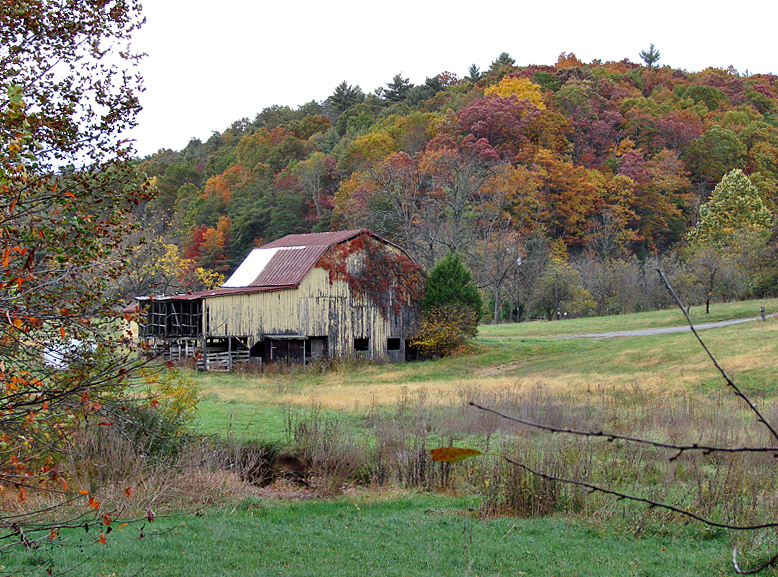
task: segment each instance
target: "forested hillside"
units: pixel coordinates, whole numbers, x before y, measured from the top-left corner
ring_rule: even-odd
[[[463,253],[496,316],[511,317],[517,310],[552,316],[558,310],[575,315],[639,310],[660,305],[666,297],[652,270],[662,265],[690,302],[776,293],[769,222],[778,202],[778,99],[775,75],[743,75],[732,69],[708,69],[694,73],[658,65],[653,48],[641,64],[628,61],[584,64],[572,54],[562,53],[554,65],[519,66],[504,52],[483,72],[473,65],[465,79],[444,71],[415,86],[399,74],[371,94],[343,80],[326,100],[298,107],[274,106],[214,134],[205,142],[194,139],[181,151],[165,150],[139,161],[139,168],[154,180],[160,196],[141,210],[147,240],[132,277],[122,289],[128,293],[197,289],[210,285],[235,268],[251,248],[288,234],[365,227],[407,248],[426,269],[450,251]],[[726,210],[708,210],[715,187],[734,169],[759,206],[739,206],[742,190]],[[701,214],[725,232],[715,238],[695,234]],[[716,189],[716,198],[734,194],[726,183]]]

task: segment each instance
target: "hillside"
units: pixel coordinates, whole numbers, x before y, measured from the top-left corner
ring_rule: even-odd
[[[598,295],[591,280],[571,278],[570,283],[585,290],[541,305],[537,295],[522,295],[522,285],[536,284],[552,256],[573,266],[579,276],[595,265],[574,265],[585,256],[600,263],[627,262],[633,276],[642,274],[636,263],[659,257],[686,264],[701,256],[679,253],[717,183],[735,167],[743,170],[770,212],[778,200],[778,99],[775,75],[742,75],[733,70],[711,68],[695,72],[625,61],[584,63],[564,52],[554,65],[519,66],[504,52],[483,73],[473,66],[465,79],[444,71],[415,86],[398,74],[386,87],[368,94],[344,81],[321,103],[311,102],[296,109],[279,105],[263,110],[252,120],[242,118],[204,142],[194,139],[182,151],[164,151],[139,161],[139,167],[155,180],[159,199],[141,208],[151,244],[140,259],[148,274],[124,289],[137,294],[153,285],[166,289],[194,288],[208,283],[207,271],[226,273],[233,270],[251,248],[287,234],[364,227],[406,247],[426,269],[450,250],[463,252],[498,316],[505,300],[527,313],[550,314],[561,306],[574,315],[644,309],[658,306],[659,302],[623,302],[613,293]],[[709,295],[731,298],[775,293],[774,274],[737,281],[733,272],[725,290],[712,286],[687,291],[691,300],[699,301]],[[690,271],[701,286],[710,267]],[[525,279],[517,271],[516,258],[524,258]],[[755,253],[747,255],[753,276]],[[538,260],[537,273],[526,272]]]

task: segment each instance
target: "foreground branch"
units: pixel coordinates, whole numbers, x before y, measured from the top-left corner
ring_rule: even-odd
[[[680,457],[686,451],[700,451],[705,455],[720,452],[726,453],[759,452],[773,453],[778,459],[778,447],[740,447],[736,448],[702,445],[695,443],[688,445],[681,445],[665,443],[634,437],[625,436],[601,431],[584,431],[542,424],[511,416],[491,408],[485,407],[474,402],[468,402],[469,405],[485,412],[491,413],[504,419],[537,429],[555,433],[564,433],[584,437],[598,437],[607,439],[609,442],[622,441],[650,446],[675,451],[674,455],[668,459],[672,462]]]
[[[666,287],[686,318],[691,330],[702,347],[716,368],[725,380],[727,384],[735,393],[738,397],[742,399],[751,411],[756,415],[758,422],[762,424],[770,433],[773,438],[778,440],[778,433],[764,417],[759,410],[756,404],[751,402],[748,398],[727,374],[707,347],[696,330],[694,324],[689,315],[682,302],[664,274],[661,270],[656,269]]]
[[[658,442],[636,437],[631,437],[598,431],[585,431],[542,424],[511,416],[470,401],[469,405],[507,420],[537,429],[553,433],[563,433],[581,437],[595,437],[606,438],[609,442],[621,441],[675,451],[668,461],[674,461],[687,451],[700,451],[704,455],[715,453],[773,453],[773,457],[778,457],[778,447],[722,447],[701,445],[696,443],[685,445]],[[580,480],[564,478],[534,469],[503,454],[504,459],[514,466],[542,479],[582,487],[591,493],[597,492],[614,497],[619,500],[627,500],[646,504],[651,508],[660,508],[713,527],[738,531],[753,531],[767,529],[778,529],[778,522],[772,522],[749,525],[737,525],[715,521],[674,505],[625,493]],[[663,282],[687,320],[692,332],[727,384],[755,415],[758,422],[768,430],[773,439],[778,440],[778,431],[769,423],[756,406],[730,378],[707,347],[699,335],[684,305],[662,271],[658,271]],[[733,568],[737,574],[747,575],[756,574],[768,568],[778,565],[778,552],[755,568],[746,570],[741,568],[737,556],[737,548],[733,548],[732,557]]]

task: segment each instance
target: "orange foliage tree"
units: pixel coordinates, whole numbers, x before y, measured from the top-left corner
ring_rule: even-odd
[[[4,4],[0,32],[0,60],[5,93],[0,99],[0,368],[0,491],[24,504],[32,491],[62,496],[62,503],[79,497],[60,462],[63,452],[73,447],[85,426],[112,424],[107,398],[124,390],[132,367],[122,340],[122,320],[115,304],[106,295],[107,284],[119,275],[128,260],[122,244],[130,229],[132,208],[150,198],[145,177],[132,169],[131,152],[118,134],[133,123],[139,107],[136,97],[140,80],[117,66],[124,59],[131,68],[134,58],[129,48],[130,37],[141,21],[139,3],[87,0],[76,3],[54,0],[13,4],[14,15],[9,18]],[[0,532],[29,547],[36,540],[56,536],[57,526],[35,523],[22,511],[9,517],[7,506],[0,515]],[[90,497],[89,504],[98,517],[90,522],[103,525],[98,501]]]
[[[231,225],[231,219],[227,216],[221,216],[215,228],[204,225],[193,228],[191,238],[184,251],[184,257],[189,260],[197,267],[213,270],[222,273],[228,269],[229,265],[226,261],[226,253]]]

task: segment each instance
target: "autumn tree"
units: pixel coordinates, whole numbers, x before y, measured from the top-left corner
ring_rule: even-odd
[[[519,101],[527,100],[541,110],[545,110],[545,105],[540,90],[540,86],[525,78],[511,75],[502,79],[498,84],[488,87],[484,92],[485,96],[495,94],[504,98],[514,94]]]
[[[598,306],[588,291],[584,288],[580,273],[566,260],[558,255],[553,255],[549,260],[547,266],[538,280],[534,305],[537,311],[545,315],[548,320],[559,320],[568,314],[575,316],[586,316]]]
[[[713,192],[709,201],[700,208],[700,219],[696,227],[689,233],[690,245],[686,259],[694,271],[708,312],[712,297],[717,296],[736,298],[745,296],[759,254],[764,248],[771,229],[772,217],[762,201],[757,190],[741,170],[735,169],[724,176]]]
[[[134,170],[131,160],[132,150],[119,137],[135,123],[141,79],[131,71],[136,60],[128,43],[142,21],[139,2],[47,0],[33,3],[7,2],[0,7],[0,79],[0,202],[3,208],[0,220],[0,310],[0,384],[4,392],[0,404],[0,484],[15,491],[21,503],[31,491],[45,490],[50,495],[73,499],[77,494],[60,462],[62,452],[77,442],[79,431],[92,421],[109,422],[106,393],[120,394],[132,366],[122,342],[122,324],[114,302],[106,297],[107,284],[122,271],[130,247],[122,246],[131,224],[131,209],[150,198],[145,178]],[[0,531],[25,544],[50,536],[51,527],[45,523],[28,527],[29,517],[0,515]],[[44,362],[44,350],[59,350],[60,366]],[[87,346],[90,354],[78,354],[79,346]]]
[[[740,169],[734,169],[725,175],[715,188],[709,201],[700,208],[700,219],[696,227],[690,234],[690,240],[694,243],[705,245],[727,244],[732,238],[733,234],[740,231],[748,230],[768,236],[771,226],[772,216],[765,206],[756,188]]]
[[[515,292],[517,303],[517,311],[516,320],[520,323],[522,318],[528,316],[533,308],[533,303],[538,292],[539,280],[544,274],[552,256],[552,248],[543,227],[537,227],[524,239],[519,255],[516,260],[516,274],[511,286]]]
[[[314,208],[317,221],[326,224],[327,217],[333,206],[333,193],[329,185],[334,167],[327,157],[321,152],[315,152],[305,160],[294,166],[294,173],[298,179],[303,193]]]
[[[438,234],[440,223],[440,205],[435,193],[428,189],[419,168],[419,163],[404,152],[393,154],[369,173],[372,193],[362,197],[370,203],[365,213],[370,215],[370,224],[383,235],[394,240],[412,252],[423,265],[432,267],[436,261],[440,250],[432,241]]]
[[[735,168],[740,168],[746,152],[745,147],[735,132],[718,124],[705,131],[699,138],[691,142],[684,153],[683,158],[694,182],[698,185],[700,192],[700,200],[704,202],[713,184],[719,182],[724,175]]]
[[[618,161],[618,176],[630,178],[629,190],[617,195],[616,187],[606,187],[611,194],[605,201],[626,219],[622,219],[622,225],[632,229],[635,233],[630,243],[642,254],[665,250],[673,243],[682,238],[687,216],[693,211],[693,198],[691,192],[691,182],[683,164],[675,152],[665,149],[661,150],[650,160],[645,159],[641,149],[627,151]],[[616,178],[611,179],[611,183],[615,184]]]
[[[535,98],[532,87],[510,85],[504,87],[506,96],[501,96],[498,91],[479,99],[475,100],[459,112],[458,120],[463,132],[472,134],[476,139],[484,139],[503,154],[512,157],[528,140],[528,128],[540,113],[540,108],[531,100]]]
[[[557,68],[583,67],[583,62],[578,59],[576,55],[572,52],[568,53],[564,52],[561,52],[555,65],[556,69]]]
[[[546,210],[547,218],[544,222],[548,227],[549,232],[555,237],[563,238],[569,245],[580,246],[585,238],[589,221],[603,206],[602,195],[591,172],[571,162],[562,160],[543,150],[536,155],[536,177]]]
[[[516,273],[517,263],[521,262],[523,247],[527,239],[537,227],[542,211],[536,183],[531,172],[524,167],[505,164],[496,168],[492,176],[485,184],[480,196],[481,202],[476,205],[475,210],[477,217],[473,244],[469,251],[481,287],[491,292],[493,303],[493,323],[498,323],[504,295]]]
[[[483,186],[489,178],[499,158],[497,151],[484,139],[475,139],[471,134],[458,141],[446,135],[440,135],[430,142],[419,163],[419,167],[426,191],[438,205],[438,214],[443,224],[438,230],[440,234],[431,240],[437,245],[446,249],[450,252],[458,252],[470,244],[472,237],[472,228],[475,222],[473,207],[479,201]]]

